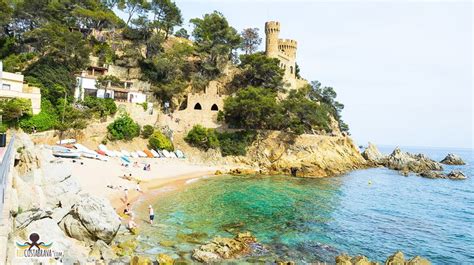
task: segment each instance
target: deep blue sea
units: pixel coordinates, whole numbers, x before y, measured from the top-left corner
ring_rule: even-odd
[[[147,254],[167,252],[177,258],[188,260],[192,249],[218,235],[229,237],[239,231],[251,231],[273,254],[246,261],[274,261],[275,256],[287,260],[293,260],[300,264],[318,261],[333,263],[335,256],[343,252],[353,255],[361,254],[381,262],[397,250],[401,250],[409,257],[419,255],[427,258],[434,264],[474,264],[474,162],[472,149],[410,148],[401,149],[415,153],[421,152],[438,161],[450,152],[460,155],[468,165],[462,166],[444,166],[445,170],[460,169],[469,177],[465,181],[455,181],[444,179],[427,179],[412,175],[405,177],[394,171],[382,168],[355,171],[339,177],[320,179],[305,179],[282,176],[228,176],[200,179],[185,186],[182,190],[163,192],[154,203],[158,224],[152,227],[144,227],[139,250]],[[382,153],[390,153],[394,147],[381,147]]]

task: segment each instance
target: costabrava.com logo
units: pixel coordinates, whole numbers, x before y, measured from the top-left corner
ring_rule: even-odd
[[[22,243],[16,241],[17,253],[16,251],[17,257],[34,258],[57,258],[62,257],[63,253],[52,248],[54,242],[47,242],[40,241],[40,235],[36,233],[31,233],[29,236],[29,242],[28,240]]]

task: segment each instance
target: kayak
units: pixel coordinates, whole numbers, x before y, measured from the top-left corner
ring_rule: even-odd
[[[97,150],[96,152],[101,155],[106,155],[106,152],[101,150]]]
[[[121,159],[123,162],[130,163],[130,159],[126,156],[121,156]]]
[[[69,151],[71,152],[53,152],[53,154],[55,157],[70,158],[78,158],[80,157],[80,153],[76,152],[75,152]]]
[[[150,150],[146,149],[142,151],[148,156],[146,157],[152,158],[155,156],[153,154]]]

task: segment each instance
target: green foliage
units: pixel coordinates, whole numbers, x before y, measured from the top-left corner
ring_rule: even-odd
[[[246,28],[241,32],[242,40],[242,45],[241,49],[246,53],[244,54],[251,54],[255,52],[260,44],[261,44],[262,40],[258,33],[259,29],[257,28]]]
[[[89,110],[84,110],[73,105],[68,102],[67,99],[60,98],[57,102],[58,117],[59,121],[54,128],[62,132],[72,129],[73,130],[82,130],[86,128],[89,120],[92,118],[92,114]]]
[[[222,69],[232,56],[232,51],[238,48],[241,43],[241,37],[233,27],[231,27],[226,19],[221,13],[215,11],[210,14],[205,14],[203,18],[196,18],[189,20],[194,25],[194,29],[192,33],[197,47],[197,51],[200,55],[201,59],[201,70],[204,75],[210,78],[214,78],[220,74]]]
[[[93,97],[87,96],[84,100],[83,104],[89,108],[94,116],[101,118],[105,117],[109,115],[114,115],[117,111],[117,107],[113,99],[109,98],[104,99],[100,98]]]
[[[143,110],[146,111],[147,111],[148,107],[148,102],[144,102],[142,103],[138,103],[136,104],[142,106]]]
[[[53,129],[58,123],[58,117],[55,109],[53,105],[47,100],[43,99],[41,103],[41,112],[37,115],[27,117],[20,120],[19,126],[26,132],[32,133],[35,130],[39,132]]]
[[[154,127],[151,125],[147,125],[143,126],[141,134],[143,138],[148,139],[154,132]]]
[[[234,77],[231,86],[234,90],[250,86],[266,88],[272,89],[274,91],[281,91],[284,86],[283,78],[284,70],[279,67],[279,60],[275,58],[269,58],[264,53],[260,52],[255,54],[241,55],[240,59],[241,62],[239,66],[242,70],[242,72]]]
[[[175,36],[178,37],[182,38],[189,39],[189,35],[186,29],[185,28],[181,28],[175,32]]]
[[[150,4],[150,10],[153,17],[152,27],[156,28],[158,31],[165,32],[165,40],[170,33],[172,33],[173,28],[182,24],[182,18],[181,11],[173,1],[169,0],[152,0]]]
[[[169,151],[173,151],[174,149],[173,142],[172,144],[171,140],[162,133],[159,131],[155,131],[149,139],[149,147],[156,150],[164,149]]]
[[[93,47],[92,48],[92,53],[93,55],[98,57],[99,59],[99,63],[102,63],[111,64],[115,61],[116,57],[116,55],[114,51],[107,42],[100,42],[99,43],[95,43]]]
[[[217,137],[216,133],[214,129],[205,128],[200,125],[195,125],[187,134],[184,140],[193,146],[199,148],[203,150],[214,149],[218,147],[219,145],[219,141]]]
[[[220,148],[222,156],[242,156],[246,155],[247,147],[252,144],[256,137],[256,131],[242,131],[230,132],[218,133],[217,136],[219,140]]]
[[[257,87],[247,87],[247,88],[239,90],[234,97],[229,97],[224,100],[224,118],[230,127],[248,129],[279,129],[284,119],[281,107],[276,100],[276,93],[269,89]]]
[[[118,118],[113,122],[107,126],[108,134],[108,138],[111,140],[131,140],[136,137],[140,135],[140,126],[132,118],[127,115],[123,115]]]
[[[31,100],[29,99],[18,98],[9,99],[0,101],[0,114],[2,115],[2,119],[6,121],[11,123],[15,123],[19,122],[20,118],[32,115],[32,111]]]
[[[22,53],[20,54],[11,54],[5,58],[3,60],[4,67],[4,71],[11,72],[21,72],[26,67],[30,60],[31,60],[35,57],[36,53]]]
[[[8,129],[8,128],[5,124],[1,123],[0,124],[0,133],[5,133]]]

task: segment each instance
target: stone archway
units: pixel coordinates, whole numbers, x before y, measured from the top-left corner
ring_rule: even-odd
[[[219,109],[217,105],[218,104],[213,104],[211,108],[211,111],[218,111]]]
[[[202,107],[200,103],[196,103],[194,107],[195,110],[202,110]]]

